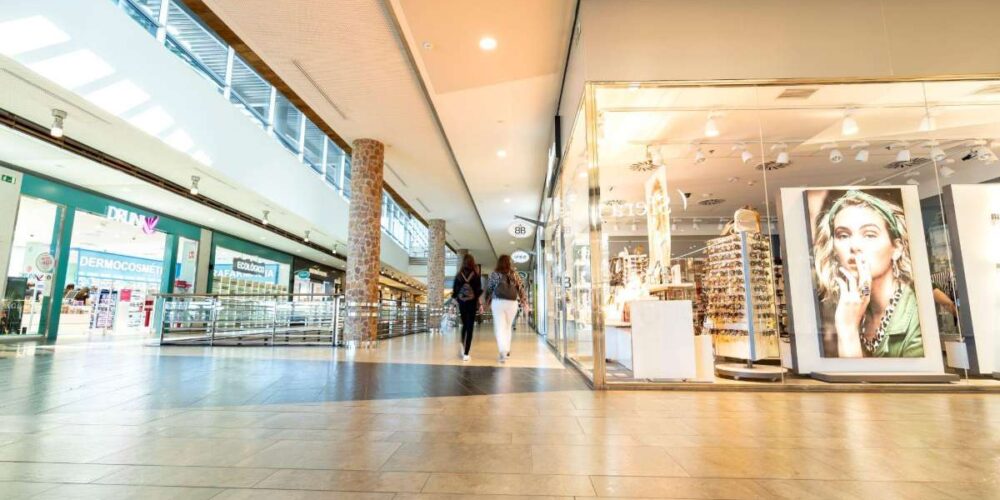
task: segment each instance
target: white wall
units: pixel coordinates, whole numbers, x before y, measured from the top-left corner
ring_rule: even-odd
[[[347,202],[293,155],[230,104],[204,78],[160,44],[110,1],[35,0],[30,2],[5,0],[0,11],[0,52],[90,102],[79,101],[79,110],[71,108],[66,127],[67,135],[180,184],[188,184],[190,176],[200,170],[217,179],[202,177],[202,193],[247,213],[258,213],[264,203],[272,207],[273,224],[299,233],[312,227],[315,241],[320,241],[317,232],[327,235],[328,243],[347,241]],[[51,103],[22,98],[0,88],[0,105],[40,123],[49,123]],[[383,237],[381,261],[398,269],[405,269],[409,260],[404,250],[390,239]],[[39,42],[34,45],[13,42],[1,34],[29,25],[28,40]],[[73,62],[83,62],[79,71],[72,71]],[[149,142],[147,133],[160,140]]]
[[[879,0],[582,0],[580,12],[586,61],[586,81],[615,81],[873,77],[889,77],[992,73],[1000,71],[1000,45],[996,40],[995,22],[1000,16],[1000,2],[989,0]]]

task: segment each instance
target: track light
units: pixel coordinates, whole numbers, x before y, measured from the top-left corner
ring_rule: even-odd
[[[657,150],[651,152],[651,160],[654,165],[659,166],[663,165],[663,158],[662,153],[660,148],[655,149]]]
[[[936,162],[941,162],[945,160],[947,156],[944,150],[939,146],[935,144],[931,147],[930,154],[932,160]]]
[[[859,131],[859,127],[857,122],[853,116],[851,109],[846,109],[842,122],[842,126],[841,131],[843,136],[849,136],[856,135]]]
[[[855,156],[855,160],[859,162],[866,163],[869,159],[870,153],[868,149],[870,143],[864,142],[860,142],[852,145],[851,148],[853,150],[859,150]]]
[[[191,178],[191,186],[189,192],[191,195],[196,196],[199,194],[199,186],[200,176],[193,175]]]
[[[676,222],[673,222],[671,226],[671,231],[673,232],[677,232],[678,230]]]
[[[304,238],[304,242],[306,243],[310,243],[310,230],[306,230],[305,233]]]
[[[700,164],[705,162],[706,160],[705,154],[703,152],[701,148],[698,148],[695,153],[695,157],[694,160],[695,164]]]
[[[783,143],[779,143],[771,146],[772,151],[778,150],[779,152],[777,155],[775,162],[780,165],[788,165],[790,161],[789,155],[787,151],[787,145]]]
[[[940,167],[939,172],[942,177],[946,178],[950,177],[955,174],[955,171],[951,168],[947,166],[944,166]]]
[[[631,231],[635,232],[638,231],[638,227],[636,222],[633,222],[631,225]]]
[[[830,150],[829,159],[832,163],[838,163],[842,162],[844,158],[836,143],[824,144],[826,145],[821,146],[821,150]]]
[[[705,126],[704,133],[705,137],[718,137],[720,134],[715,118],[718,116],[714,113],[709,113]]]
[[[752,153],[748,150],[744,144],[740,143],[732,147],[733,150],[741,150],[741,161],[745,164],[749,163],[753,157]]]
[[[263,210],[263,215],[261,220],[261,224],[267,226],[269,223],[269,210]]]
[[[717,229],[720,230],[720,231],[724,229],[724,224],[723,220],[720,219],[719,223],[718,221]]]
[[[910,185],[919,185],[920,183],[921,182],[917,179],[915,178],[911,178],[905,182]]]
[[[700,229],[699,220],[697,219],[695,219],[692,224],[692,229],[694,230],[698,230]]]
[[[912,157],[910,150],[906,147],[900,150],[897,154],[896,159],[897,162],[907,162],[911,161]]]
[[[67,112],[59,109],[52,109],[53,122],[50,129],[50,135],[55,138],[61,138],[64,134],[64,121],[67,116]]]

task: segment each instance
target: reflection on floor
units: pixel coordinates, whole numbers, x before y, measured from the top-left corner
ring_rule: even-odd
[[[473,354],[477,364],[461,364],[454,335],[425,335],[393,340],[377,351],[265,348],[163,349],[136,342],[72,343],[52,349],[6,345],[0,368],[0,498],[89,498],[194,499],[447,498],[451,495],[707,498],[1000,498],[1000,399],[994,395],[639,392],[593,392],[586,389],[575,372],[550,363],[548,350],[532,333],[520,332],[510,365],[497,366],[490,332],[480,331]]]

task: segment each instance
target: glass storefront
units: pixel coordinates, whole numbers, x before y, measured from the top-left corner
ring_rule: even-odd
[[[289,282],[292,258],[287,255],[234,238],[218,235],[213,239],[214,249],[211,292],[219,294],[230,295],[275,294],[284,294],[289,292]]]
[[[5,334],[39,334],[51,339],[98,334],[143,335],[149,332],[153,311],[153,293],[192,292],[196,280],[199,228],[119,201],[31,175],[24,175],[21,185],[7,272],[1,331]]]
[[[996,269],[991,235],[1000,222],[991,182],[1000,177],[996,153],[1000,143],[1000,95],[993,80],[912,82],[727,84],[655,83],[588,84],[553,194],[543,233],[547,339],[597,385],[690,382],[722,384],[755,378],[789,384],[815,383],[847,374],[946,376],[968,366],[973,374],[991,375],[1000,356],[1000,335],[995,328],[996,293]]]

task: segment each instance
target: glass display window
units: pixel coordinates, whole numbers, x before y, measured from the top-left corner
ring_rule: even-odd
[[[780,383],[805,383],[812,372],[870,369],[874,372],[945,373],[941,350],[949,342],[968,342],[962,323],[962,278],[956,275],[954,217],[948,215],[942,189],[953,184],[980,184],[998,178],[996,96],[990,81],[775,83],[762,84],[623,83],[589,84],[561,166],[546,225],[546,293],[552,302],[563,302],[566,355],[598,385],[683,382],[732,383],[718,367],[727,364],[770,367]],[[666,318],[670,328],[646,328],[647,318]],[[673,339],[655,356],[665,335]],[[673,357],[680,351],[693,362]]]

